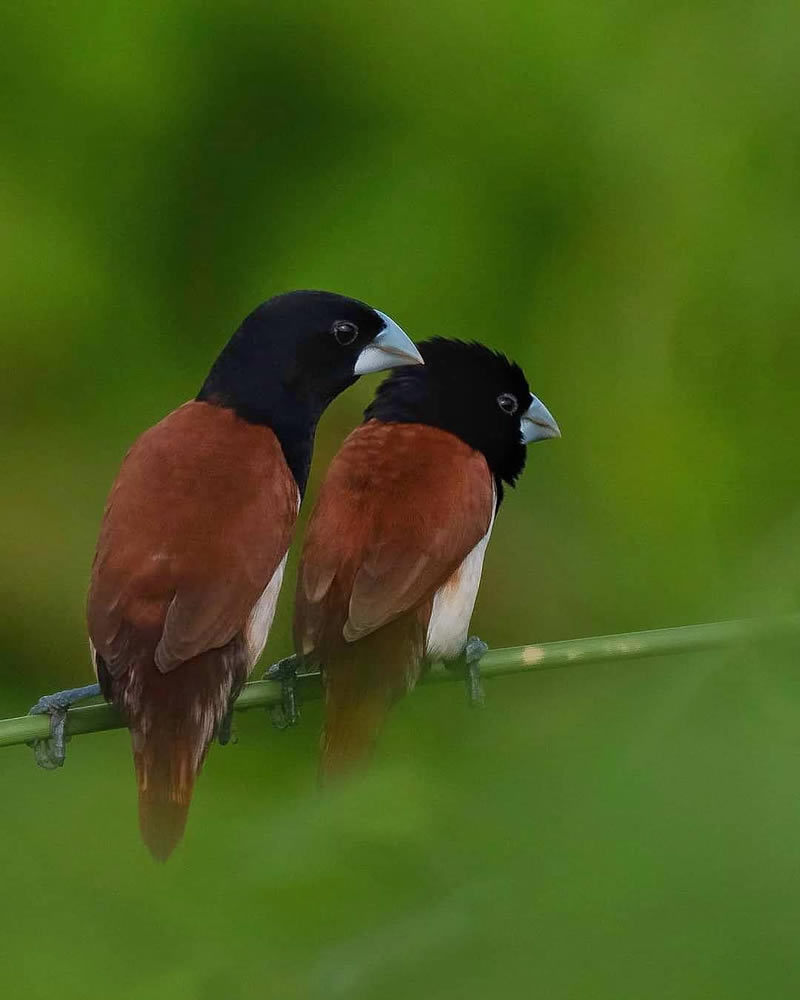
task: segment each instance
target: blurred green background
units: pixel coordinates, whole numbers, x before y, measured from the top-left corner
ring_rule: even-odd
[[[21,715],[40,693],[89,679],[82,605],[102,503],[123,453],[137,434],[196,391],[218,349],[254,304],[283,289],[319,286],[355,295],[388,312],[416,338],[439,334],[482,339],[516,357],[562,426],[563,440],[531,449],[527,473],[497,522],[473,626],[493,646],[793,610],[800,608],[799,554],[800,188],[800,9],[786,0],[456,2],[411,6],[365,2],[41,2],[5,4],[0,17],[2,371],[0,514],[0,716]],[[0,752],[0,957],[8,997],[119,997],[134,1000],[526,996],[620,1000],[796,996],[800,985],[800,677],[795,649],[757,649],[570,670],[491,682],[486,712],[470,714],[458,687],[423,689],[396,709],[370,774],[321,796],[314,782],[319,706],[308,706],[300,730],[278,735],[261,712],[241,718],[239,746],[213,750],[198,788],[186,841],[166,868],[153,865],[138,839],[127,736],[119,731],[75,740],[62,773],[37,772],[25,747]],[[340,398],[320,426],[311,490],[374,389],[373,377]],[[289,652],[292,567],[264,662]]]

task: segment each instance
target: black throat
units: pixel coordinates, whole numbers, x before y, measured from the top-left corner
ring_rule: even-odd
[[[290,374],[279,375],[277,368],[267,369],[235,357],[227,357],[224,351],[213,367],[196,398],[199,401],[232,409],[240,418],[251,423],[268,427],[275,433],[302,498],[306,488],[311,462],[317,424],[328,401],[314,398],[313,394],[302,390],[299,382]]]

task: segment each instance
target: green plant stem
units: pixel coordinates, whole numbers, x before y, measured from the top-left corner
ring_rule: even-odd
[[[738,620],[615,635],[574,639],[487,651],[481,662],[481,676],[486,679],[517,673],[676,654],[734,646],[750,640],[800,634],[800,614],[770,620]],[[120,728],[124,725],[115,709],[105,703],[70,708],[67,720],[67,733],[71,736]],[[50,732],[49,717],[42,715],[0,720],[0,747],[23,744],[31,740],[47,738]],[[276,705],[281,699],[280,681],[254,681],[246,685],[236,702],[237,711]],[[301,698],[305,701],[320,697],[321,689],[317,672],[298,676]],[[461,680],[461,674],[435,663],[426,676],[425,683]]]

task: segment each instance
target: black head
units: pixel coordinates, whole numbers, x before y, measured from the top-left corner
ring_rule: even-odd
[[[277,435],[302,492],[307,474],[316,423],[327,405],[362,374],[423,362],[412,342],[388,316],[357,300],[325,291],[295,291],[274,297],[260,305],[246,318],[216,360],[196,399],[231,408],[248,421],[269,425]]]
[[[365,419],[377,419],[387,422],[424,423],[452,433],[484,455],[497,483],[500,498],[503,482],[513,486],[524,468],[527,443],[561,435],[557,424],[544,405],[532,394],[521,368],[501,354],[481,344],[441,338],[435,338],[417,345],[424,360],[424,367],[403,367],[394,372],[380,385],[375,398],[365,412]]]

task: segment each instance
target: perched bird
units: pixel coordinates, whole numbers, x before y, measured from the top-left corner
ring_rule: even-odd
[[[389,317],[359,301],[327,292],[297,291],[269,299],[246,318],[215,362],[197,397],[175,410],[137,439],[125,458],[107,502],[93,565],[88,600],[88,625],[93,659],[101,693],[120,710],[130,730],[139,792],[139,814],[142,837],[156,859],[166,859],[182,835],[195,781],[211,741],[263,649],[272,622],[291,536],[308,475],[317,421],[328,404],[362,374],[423,361],[411,341]],[[69,692],[43,699],[35,709],[54,715],[53,738],[41,754],[51,766],[63,762],[63,710],[71,701]]]
[[[391,704],[414,687],[427,660],[468,660],[474,698],[480,689],[474,665],[486,647],[478,640],[468,640],[468,628],[480,581],[485,551],[506,484],[513,486],[524,467],[527,443],[561,435],[551,413],[531,392],[521,368],[482,344],[437,338],[418,344],[425,367],[396,369],[381,385],[360,426],[348,436],[329,468],[307,530],[298,573],[295,614],[296,652],[305,664],[320,666],[324,681],[324,727],[321,764],[322,780],[349,770],[368,755]]]

